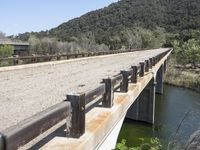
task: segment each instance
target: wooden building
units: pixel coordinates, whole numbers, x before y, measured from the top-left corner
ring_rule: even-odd
[[[25,56],[29,55],[29,43],[21,42],[6,41],[1,41],[0,39],[0,46],[3,45],[9,45],[14,47],[14,51],[13,55]]]

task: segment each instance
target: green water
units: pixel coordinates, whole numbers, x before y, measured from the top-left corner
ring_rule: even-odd
[[[130,120],[125,119],[121,130],[119,136],[118,141],[119,143],[122,139],[126,139],[128,146],[137,146],[141,144],[143,139],[146,143],[153,137],[158,137],[161,141],[165,148],[168,144],[168,143],[173,141],[173,145],[179,147],[178,149],[182,149],[189,137],[192,133],[200,128],[200,94],[186,89],[170,86],[164,85],[164,95],[156,95],[156,103],[155,122],[154,126],[147,124]],[[181,121],[182,122],[180,127],[178,131],[178,124],[179,126]],[[176,137],[175,135],[176,132]]]

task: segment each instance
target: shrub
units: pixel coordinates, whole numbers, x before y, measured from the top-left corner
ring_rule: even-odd
[[[142,143],[140,146],[136,147],[127,147],[126,144],[126,140],[123,139],[120,144],[119,142],[116,146],[116,150],[161,150],[163,149],[159,139],[157,138],[151,138],[149,143]]]
[[[13,55],[14,50],[13,46],[6,45],[2,45],[1,47],[0,45],[0,57],[4,58],[2,57],[8,57]]]

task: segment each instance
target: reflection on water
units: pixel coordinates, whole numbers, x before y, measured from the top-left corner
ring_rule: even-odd
[[[153,137],[157,137],[161,139],[162,144],[166,147],[168,143],[173,141],[174,145],[180,146],[184,146],[186,141],[192,133],[200,128],[200,94],[186,89],[169,86],[165,85],[164,88],[164,95],[156,95],[156,106],[155,121],[155,125],[153,126],[147,124],[126,119],[122,127],[119,137],[118,142],[122,139],[126,139],[128,146],[137,146]]]

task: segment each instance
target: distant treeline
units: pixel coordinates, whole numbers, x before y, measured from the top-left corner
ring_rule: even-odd
[[[179,47],[178,57],[188,55],[184,52],[179,52],[184,48],[183,45],[194,43],[198,46],[199,41],[200,25],[200,0],[122,0],[109,6],[102,9],[91,12],[62,24],[55,28],[48,31],[36,32],[20,34],[16,37],[11,37],[13,38],[31,42],[42,43],[36,52],[43,53],[67,52],[72,51],[95,51],[104,49],[108,49],[112,50],[130,48],[148,48],[167,47],[175,45],[176,48]],[[57,46],[54,50],[48,50],[42,45],[49,45],[47,43],[54,43],[56,40]],[[34,38],[40,40],[32,40]],[[187,63],[191,61],[187,59]],[[64,45],[65,48],[60,48]],[[194,52],[199,54],[199,51]],[[34,45],[30,44],[34,47]]]

